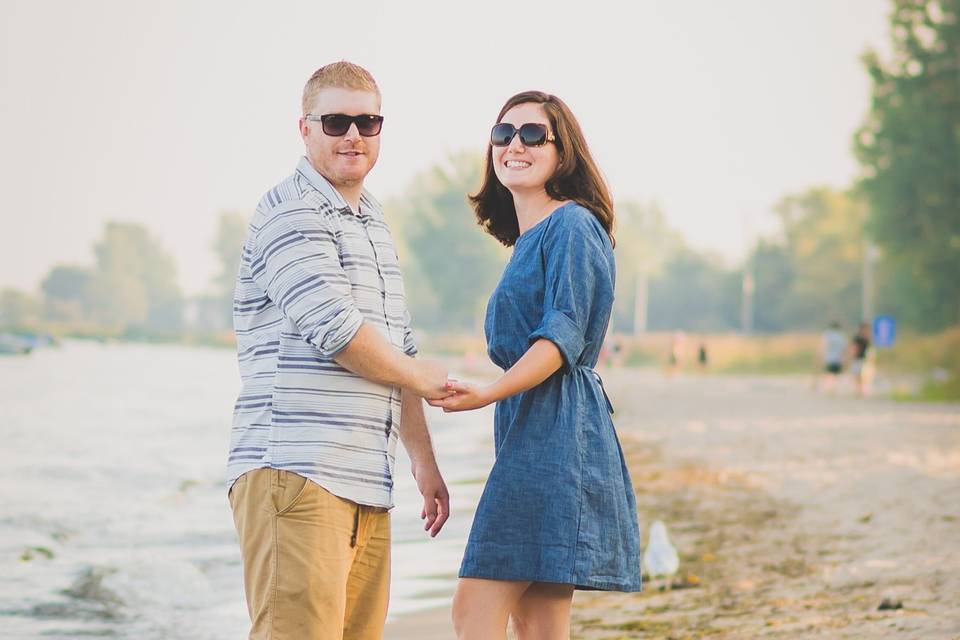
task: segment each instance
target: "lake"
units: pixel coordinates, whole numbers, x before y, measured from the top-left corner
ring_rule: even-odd
[[[232,408],[240,384],[233,351],[191,347],[68,342],[59,348],[41,349],[28,356],[0,357],[0,619],[5,637],[54,639],[78,637],[232,639],[244,637],[248,627],[239,551],[224,482]],[[492,408],[468,414],[445,414],[427,406],[440,466],[452,494],[452,516],[437,540],[424,534],[419,516],[422,504],[401,445],[397,465],[391,617],[449,601],[477,499],[492,462]]]

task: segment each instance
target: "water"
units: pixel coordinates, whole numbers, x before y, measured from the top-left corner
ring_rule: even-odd
[[[239,552],[224,483],[231,410],[240,384],[234,356],[231,351],[187,347],[69,343],[60,348],[40,350],[29,356],[0,358],[0,626],[4,637],[48,639],[90,637],[153,639],[186,638],[218,640],[244,637],[247,627]],[[390,616],[449,601],[477,498],[492,462],[491,411],[447,415],[427,407],[440,465],[452,495],[452,517],[439,537],[431,540],[423,531],[419,516],[422,504],[403,452],[398,456],[396,507],[393,512],[394,557]]]

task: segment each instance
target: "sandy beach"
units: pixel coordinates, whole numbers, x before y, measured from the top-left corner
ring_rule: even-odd
[[[808,379],[683,375],[670,379],[654,371],[617,370],[602,373],[616,410],[615,420],[630,464],[644,540],[652,520],[664,520],[682,561],[677,577],[649,581],[641,594],[577,592],[571,637],[590,639],[645,638],[960,638],[960,405],[925,405],[813,393]],[[389,623],[384,638],[401,640],[453,638],[447,607],[403,616]]]

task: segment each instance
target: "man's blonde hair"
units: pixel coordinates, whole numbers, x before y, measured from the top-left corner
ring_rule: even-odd
[[[373,77],[367,70],[360,66],[346,61],[339,61],[324,66],[316,70],[308,80],[303,90],[302,103],[303,114],[306,115],[313,106],[316,97],[322,89],[332,87],[355,90],[368,91],[376,94],[379,102],[380,96],[380,91]]]

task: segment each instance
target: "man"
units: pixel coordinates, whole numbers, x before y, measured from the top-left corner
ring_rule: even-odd
[[[449,497],[435,460],[420,398],[446,398],[447,371],[440,363],[416,360],[396,251],[379,205],[362,186],[378,157],[382,122],[379,89],[368,71],[345,61],[317,69],[305,86],[299,127],[307,152],[292,175],[265,194],[251,222],[238,276],[234,313],[242,387],[235,409],[228,465],[229,496],[240,541],[252,639],[380,639],[386,615],[390,572],[390,518],[397,436],[410,454],[414,475],[424,500],[425,529],[436,536],[449,516]]]
[[[833,393],[837,380],[843,369],[843,364],[847,341],[843,333],[839,322],[833,321],[823,335],[821,342],[821,352],[824,368],[820,375],[823,379],[825,388],[828,392]]]

